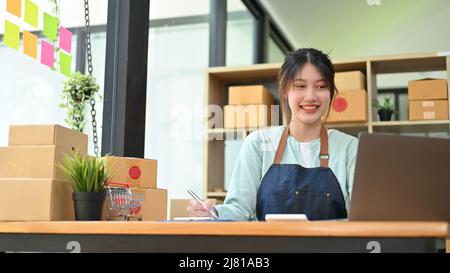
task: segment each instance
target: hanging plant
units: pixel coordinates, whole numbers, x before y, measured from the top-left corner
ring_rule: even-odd
[[[86,104],[90,102],[92,98],[95,99],[95,95],[99,92],[99,86],[96,82],[95,78],[91,75],[85,75],[79,72],[75,72],[65,81],[62,83],[64,84],[63,89],[61,96],[63,101],[59,106],[63,108],[67,109],[67,117],[65,120],[66,124],[72,129],[82,133],[85,125],[85,120],[84,120]]]

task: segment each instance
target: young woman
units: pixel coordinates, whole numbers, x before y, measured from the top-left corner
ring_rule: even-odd
[[[208,216],[209,208],[214,208],[221,219],[242,221],[265,220],[265,214],[306,214],[309,220],[317,220],[347,218],[352,187],[357,146],[357,138],[333,129],[327,130],[322,124],[326,119],[336,91],[333,66],[328,56],[316,49],[304,48],[287,55],[280,71],[279,78],[281,107],[289,123],[287,127],[274,127],[253,132],[245,140],[240,152],[231,177],[229,188],[224,204],[213,207],[208,199],[203,206],[193,199],[187,209],[191,216]]]

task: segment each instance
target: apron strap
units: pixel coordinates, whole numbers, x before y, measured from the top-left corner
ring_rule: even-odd
[[[320,140],[321,145],[319,157],[320,159],[320,167],[328,167],[329,160],[328,145],[328,135],[327,130],[322,124],[321,131],[321,142]]]
[[[274,164],[280,164],[282,157],[283,156],[287,140],[289,133],[289,126],[286,126],[284,130],[279,143],[275,156],[274,160]]]
[[[327,129],[323,126],[322,125],[320,134],[321,142],[320,140],[321,145],[319,159],[320,157],[320,167],[328,167],[329,158],[328,149],[328,136]],[[273,164],[280,164],[282,157],[283,156],[289,133],[289,126],[287,126],[284,130],[279,143],[275,156]]]

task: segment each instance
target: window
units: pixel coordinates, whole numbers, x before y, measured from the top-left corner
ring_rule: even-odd
[[[227,14],[226,53],[226,65],[230,66],[249,65],[254,63],[255,34],[256,28],[256,21],[251,13],[247,9],[241,0],[228,0],[227,5]]]
[[[203,122],[205,69],[208,65],[208,53],[209,25],[207,21],[203,23],[187,24],[175,24],[159,27],[150,27],[149,39],[148,71],[145,140],[145,158],[158,159],[158,188],[169,188],[169,198],[190,198],[185,191],[189,188],[200,194],[203,192]]]
[[[5,47],[2,41],[4,28],[2,23],[0,23],[0,72],[1,78],[9,81],[4,81],[0,93],[0,107],[3,114],[0,120],[0,147],[8,144],[8,126],[14,124],[59,124],[67,127],[64,121],[66,117],[66,109],[58,108],[61,101],[61,91],[63,87],[63,82],[68,78],[57,71],[53,71],[40,63],[40,52],[41,36],[38,40],[38,59],[33,59],[23,54],[21,45],[18,51]],[[76,64],[77,42],[78,37],[75,29],[84,27],[84,5],[82,1],[59,1],[61,25],[72,31],[72,72],[75,71]],[[37,0],[33,1],[39,6],[38,28],[34,29],[24,22],[23,18],[16,17],[6,12],[6,1],[2,1],[0,5],[0,17],[5,18],[20,26],[21,32],[25,29],[36,32],[39,37],[43,25],[41,12],[52,13],[53,5],[52,1]],[[94,75],[100,85],[100,92],[103,93],[105,44],[98,40],[95,34],[92,38],[92,44],[94,68]],[[98,24],[106,24],[108,0],[90,1],[91,25]],[[90,107],[87,107],[85,133],[89,135],[89,154],[93,154],[92,134],[90,112]],[[97,120],[99,133],[99,142],[101,139],[101,124],[103,103],[97,100]]]
[[[278,45],[276,44],[274,40],[270,37],[268,43],[268,62],[271,63],[279,63],[284,61],[285,55]]]
[[[68,78],[57,71],[54,71],[40,63],[39,59],[34,59],[22,53],[22,43],[17,51],[5,46],[2,41],[0,45],[0,75],[3,80],[0,95],[0,107],[2,110],[2,118],[0,118],[0,146],[7,146],[8,142],[8,137],[9,125],[26,124],[64,124],[64,119],[66,115],[65,109],[58,108],[61,101],[62,82]],[[75,68],[76,50],[72,50],[73,61],[72,62],[72,72]],[[76,48],[76,35],[73,35],[72,48]],[[42,39],[38,39],[38,58],[40,55],[39,50]]]

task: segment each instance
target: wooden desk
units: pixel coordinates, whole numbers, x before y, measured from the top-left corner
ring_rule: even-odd
[[[295,222],[288,223],[247,222],[0,222],[0,251],[33,251],[68,252],[72,250],[84,252],[244,252],[254,253],[277,252],[398,252],[432,252],[445,251],[445,241],[448,236],[448,223],[444,222]]]

